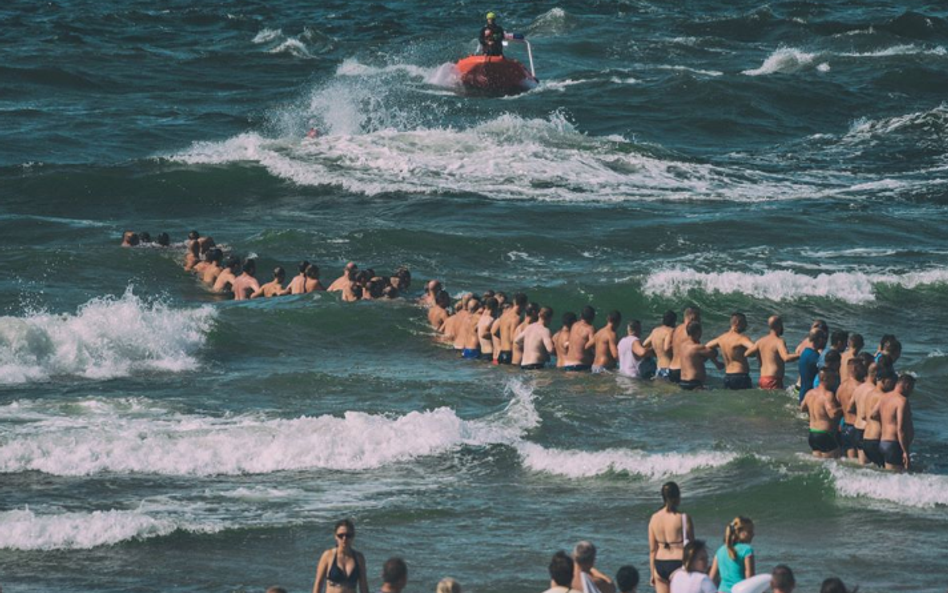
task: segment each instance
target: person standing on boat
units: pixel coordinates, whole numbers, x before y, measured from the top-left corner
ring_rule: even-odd
[[[496,15],[493,11],[486,14],[486,24],[481,30],[479,34],[479,39],[482,53],[487,56],[503,56],[503,41],[505,33],[502,27],[496,23]]]

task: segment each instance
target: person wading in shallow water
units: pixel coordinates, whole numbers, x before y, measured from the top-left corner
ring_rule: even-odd
[[[336,547],[326,550],[322,555],[319,561],[312,593],[356,593],[357,586],[360,593],[369,593],[366,572],[366,562],[363,554],[353,549],[352,545],[355,537],[355,528],[353,523],[346,518],[336,523],[334,534],[337,543]]]

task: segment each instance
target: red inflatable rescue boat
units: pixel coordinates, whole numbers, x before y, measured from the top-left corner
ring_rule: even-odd
[[[538,83],[533,66],[532,50],[528,42],[519,34],[507,35],[507,40],[522,42],[526,45],[530,66],[529,70],[517,60],[501,56],[472,55],[459,61],[456,65],[462,85],[469,91],[492,95],[511,95],[524,92],[536,87]]]

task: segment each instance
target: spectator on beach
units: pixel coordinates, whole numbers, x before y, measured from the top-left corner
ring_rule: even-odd
[[[774,593],[792,593],[796,584],[794,575],[791,569],[785,565],[777,565],[772,572],[771,587]]]
[[[636,593],[640,578],[639,572],[634,566],[628,565],[621,566],[616,576],[616,586],[619,593]]]
[[[668,482],[662,486],[661,492],[664,506],[651,517],[648,529],[648,537],[650,560],[651,582],[657,593],[668,593],[671,574],[682,566],[684,549],[688,542],[694,538],[694,528],[689,517],[680,511],[681,495],[679,487],[675,482]]]
[[[730,593],[733,586],[742,580],[753,577],[755,573],[755,562],[754,551],[750,544],[754,537],[754,523],[747,517],[737,517],[727,526],[724,539],[724,544],[716,552],[710,572],[710,576],[719,586],[719,590],[723,593]]]
[[[551,586],[543,593],[569,593],[574,590],[571,586],[574,575],[574,561],[566,552],[561,550],[555,553],[552,558],[548,568],[551,579]]]
[[[717,587],[708,575],[710,560],[705,542],[701,540],[694,540],[686,545],[684,549],[684,559],[682,568],[675,571],[671,578],[670,587],[671,593],[717,593]]]
[[[575,564],[572,588],[585,593],[615,593],[615,587],[611,579],[595,567],[597,549],[590,541],[581,541],[574,546],[573,559]]]
[[[384,563],[382,574],[383,584],[379,593],[401,593],[407,584],[407,565],[400,557],[392,557]]]
[[[337,522],[334,529],[334,536],[336,540],[336,547],[326,550],[320,558],[312,593],[355,593],[357,586],[360,593],[368,593],[368,586],[366,572],[366,562],[363,554],[357,551],[352,547],[356,533],[354,525],[350,519],[344,519]]]
[[[438,584],[436,588],[436,593],[462,593],[462,589],[459,583],[454,578],[443,578]]]

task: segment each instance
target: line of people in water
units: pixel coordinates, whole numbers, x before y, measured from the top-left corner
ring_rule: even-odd
[[[746,517],[737,517],[725,527],[723,542],[712,555],[705,541],[696,539],[693,519],[681,510],[681,493],[677,483],[669,482],[661,486],[662,508],[653,514],[648,524],[649,582],[657,593],[731,593],[738,584],[758,575],[757,560],[752,544],[754,537],[754,522]],[[582,541],[573,546],[572,555],[560,550],[553,555],[548,568],[550,578],[549,587],[544,593],[637,593],[640,583],[640,572],[631,563],[620,567],[614,579],[597,567],[597,548],[592,542]],[[369,593],[368,566],[364,554],[355,549],[356,528],[349,518],[335,523],[333,534],[335,545],[322,553],[317,563],[312,593]],[[380,593],[400,593],[408,583],[408,570],[404,559],[393,557],[382,566]],[[785,565],[777,565],[763,581],[773,593],[792,593],[796,586],[794,572]],[[821,593],[851,593],[840,579],[833,577],[822,582]],[[436,593],[462,593],[461,585],[453,578],[444,578],[437,584]],[[266,593],[287,593],[282,587],[270,587]]]
[[[894,371],[903,347],[893,334],[883,336],[874,355],[864,351],[864,337],[839,330],[831,332],[825,320],[814,321],[808,334],[791,353],[785,342],[783,318],[775,314],[768,319],[769,333],[755,341],[746,335],[747,317],[738,311],[731,316],[729,330],[704,343],[700,309],[694,305],[684,310],[681,324],[675,311],[666,311],[660,324],[644,337],[641,320],[631,319],[620,339],[622,316],[617,310],[607,313],[605,326],[595,328],[596,310],[585,305],[578,316],[573,312],[563,313],[561,326],[554,334],[550,328],[554,310],[530,301],[525,293],[507,294],[490,290],[479,296],[467,292],[454,302],[439,280],[430,280],[418,302],[427,309],[427,320],[442,342],[453,347],[464,360],[480,360],[533,372],[552,364],[566,372],[616,373],[630,378],[664,380],[688,390],[703,389],[707,382],[706,364],[710,362],[724,372],[723,386],[732,390],[752,389],[750,362],[755,356],[759,362],[758,389],[784,390],[787,363],[797,362],[800,410],[809,416],[808,442],[815,457],[826,458],[846,457],[862,464],[903,471],[910,468],[914,429],[909,399],[915,387],[914,375]],[[232,294],[235,300],[303,294],[316,291],[340,292],[343,301],[405,298],[411,286],[411,272],[403,266],[390,276],[381,276],[350,261],[328,287],[322,284],[318,265],[300,261],[297,274],[287,284],[285,270],[277,265],[271,281],[263,284],[256,279],[256,261],[231,255],[226,258],[213,239],[192,231],[185,243],[184,271],[195,273],[212,291]],[[123,236],[122,246],[138,245],[142,235],[128,231]],[[163,245],[170,244],[162,232]]]

